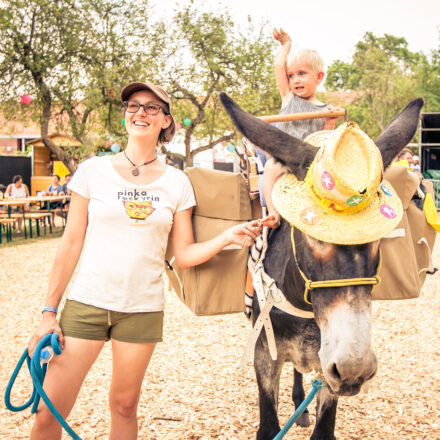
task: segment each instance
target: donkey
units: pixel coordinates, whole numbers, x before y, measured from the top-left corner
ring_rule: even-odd
[[[259,391],[260,423],[256,440],[271,440],[280,430],[277,412],[280,373],[285,362],[292,362],[294,367],[293,400],[297,408],[304,398],[302,374],[314,370],[323,372],[324,384],[317,394],[316,421],[311,440],[335,440],[334,434],[338,397],[356,395],[364,384],[376,374],[377,360],[371,345],[371,285],[319,288],[311,291],[311,306],[305,303],[303,296],[305,283],[298,269],[292,250],[290,225],[283,219],[279,228],[271,231],[268,238],[268,248],[264,262],[265,271],[273,278],[288,300],[299,309],[313,311],[315,319],[307,319],[289,315],[273,307],[270,315],[274,331],[278,357],[274,362],[270,357],[266,336],[261,332],[255,348],[254,365]],[[375,276],[379,258],[379,241],[358,245],[338,245],[317,240],[294,228],[294,240],[298,264],[309,279],[316,281],[361,277]],[[248,139],[288,167],[299,180],[303,180],[317,151],[315,147],[291,136],[245,112],[223,92],[220,99],[237,128]],[[401,149],[411,140],[416,130],[423,99],[419,98],[413,101],[398,115],[375,141],[381,153],[384,169],[388,166]],[[259,310],[256,294],[253,301],[254,323]],[[305,412],[298,422],[302,426],[309,426],[308,416]]]

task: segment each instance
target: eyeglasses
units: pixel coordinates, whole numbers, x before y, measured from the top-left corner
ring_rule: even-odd
[[[149,115],[154,116],[156,115],[162,110],[164,114],[168,114],[162,106],[158,104],[149,103],[144,105],[133,101],[126,101],[123,103],[127,112],[132,113],[137,113],[141,107],[142,107],[145,112]]]

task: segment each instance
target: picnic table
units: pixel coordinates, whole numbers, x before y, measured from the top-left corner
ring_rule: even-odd
[[[48,219],[50,233],[52,233],[51,215],[50,202],[65,202],[70,199],[70,196],[64,195],[58,195],[54,196],[33,196],[25,198],[8,198],[0,199],[0,207],[2,206],[7,207],[7,218],[0,218],[0,244],[1,242],[1,226],[5,226],[6,229],[7,241],[12,241],[12,235],[11,231],[12,225],[11,218],[18,216],[13,214],[11,207],[22,207],[22,212],[24,227],[25,239],[27,239],[27,235],[26,220],[29,220],[29,235],[31,239],[33,237],[32,226],[32,220],[35,220],[37,236],[40,236],[39,221],[44,220],[44,226],[46,231],[46,224],[45,220]],[[40,210],[33,212],[25,212],[24,206],[32,204],[40,204]],[[47,210],[43,211],[44,204],[46,204]]]

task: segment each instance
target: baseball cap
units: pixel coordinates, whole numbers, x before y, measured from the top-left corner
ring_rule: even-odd
[[[168,94],[165,89],[158,85],[156,85],[150,82],[132,82],[122,88],[120,96],[121,102],[124,103],[133,93],[141,90],[145,90],[150,91],[157,96],[157,98],[165,103],[168,108],[168,114],[171,118],[171,124],[168,128],[161,131],[159,138],[159,142],[162,143],[170,142],[174,135],[176,130],[174,118],[171,113],[170,102],[170,98]]]
[[[130,96],[136,91],[145,90],[150,91],[154,94],[161,100],[170,106],[170,98],[167,92],[161,86],[148,82],[132,82],[125,86],[121,91],[120,98],[122,102],[127,101]]]

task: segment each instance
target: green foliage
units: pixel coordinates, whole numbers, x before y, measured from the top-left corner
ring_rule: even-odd
[[[425,104],[424,111],[431,112],[440,111],[440,49],[432,52],[431,57],[421,56],[419,62],[414,69],[415,93],[419,96],[423,96],[425,100]]]
[[[434,54],[431,61],[423,54],[410,52],[405,39],[385,34],[383,37],[376,37],[373,33],[367,32],[362,40],[356,44],[354,55],[351,64],[336,60],[329,68],[325,85],[328,90],[351,90],[357,92],[357,99],[347,108],[350,119],[355,120],[370,136],[375,137],[382,131],[396,114],[411,100],[418,96],[423,96],[427,102],[426,110],[439,105],[440,95],[440,88],[438,80],[440,79],[439,56],[438,51]]]
[[[0,49],[0,100],[5,101],[14,98],[15,103],[20,94],[29,93],[37,97],[34,101],[35,111],[32,117],[40,122],[43,140],[49,135],[49,120],[53,129],[71,134],[83,144],[75,153],[75,159],[80,159],[91,152],[91,132],[96,133],[112,127],[112,113],[118,102],[117,96],[120,85],[135,75],[140,66],[145,66],[147,57],[144,52],[137,49],[129,50],[130,47],[140,47],[147,35],[145,11],[149,9],[145,0],[128,0],[119,5],[109,0],[5,0],[0,5],[0,38],[2,42]],[[71,153],[48,143],[48,147],[72,170],[74,166]],[[58,116],[57,121],[53,121],[54,113]],[[111,94],[107,92],[111,89],[115,91]]]
[[[39,121],[43,138],[56,131],[71,134],[81,142],[82,147],[74,152],[45,143],[71,170],[74,165],[73,159],[79,160],[106,143],[116,141],[123,144],[126,137],[125,128],[120,124],[123,114],[119,99],[119,91],[124,84],[134,80],[149,80],[164,85],[173,97],[173,110],[176,120],[181,122],[188,117],[192,123],[185,128],[186,162],[190,164],[196,152],[191,148],[195,140],[203,144],[196,151],[211,148],[219,142],[234,138],[235,132],[218,99],[217,92],[226,91],[252,113],[264,114],[277,112],[280,103],[272,71],[273,45],[264,24],[257,25],[250,20],[247,29],[239,29],[226,11],[213,13],[199,12],[192,2],[176,11],[173,20],[150,23],[145,11],[149,10],[148,0],[130,0],[117,4],[111,0],[4,0],[0,4],[0,102],[13,103],[6,113],[16,113],[17,97],[26,92],[37,97],[21,116]]]
[[[273,44],[264,24],[257,25],[250,19],[247,29],[240,29],[235,25],[227,11],[215,11],[217,13],[199,12],[192,3],[176,13],[171,23],[160,22],[156,25],[154,36],[151,40],[153,45],[152,51],[156,71],[155,80],[165,86],[173,98],[175,119],[181,123],[186,118],[191,118],[191,124],[185,128],[184,141],[186,150],[184,159],[187,165],[191,165],[193,158],[198,152],[211,148],[223,140],[229,140],[236,136],[234,128],[219,101],[218,92],[223,91],[235,98],[248,112],[260,114],[278,112],[279,104],[278,94],[273,75]],[[200,145],[194,148],[195,140]]]
[[[337,60],[328,67],[326,78],[326,87],[332,90],[342,90],[351,89],[352,78],[354,78],[354,70],[353,66],[340,60]]]

